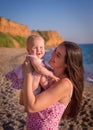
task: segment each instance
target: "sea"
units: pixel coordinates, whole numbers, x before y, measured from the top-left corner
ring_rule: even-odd
[[[84,72],[84,77],[85,81],[92,83],[93,83],[93,44],[91,43],[92,44],[86,43],[88,44],[84,43],[86,44],[78,44],[80,47],[82,51],[83,57]],[[54,47],[51,48],[46,50],[45,59],[47,65],[48,63],[48,62],[51,56],[52,51],[53,53]]]

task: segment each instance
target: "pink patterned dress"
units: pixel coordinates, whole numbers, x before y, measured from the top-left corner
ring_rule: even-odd
[[[58,130],[58,126],[61,118],[65,109],[66,109],[66,106],[59,102],[58,102],[54,104],[48,108],[42,111],[34,113],[28,113],[27,115],[27,119],[26,124],[27,130]]]

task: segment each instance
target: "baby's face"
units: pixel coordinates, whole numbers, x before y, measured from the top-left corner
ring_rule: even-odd
[[[29,50],[29,54],[36,55],[38,58],[42,58],[44,56],[45,52],[44,45],[44,41],[40,39],[36,39],[34,42],[29,44],[28,47],[29,45],[28,50]]]

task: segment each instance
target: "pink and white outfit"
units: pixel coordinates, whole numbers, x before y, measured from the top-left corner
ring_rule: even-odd
[[[59,102],[56,103],[44,110],[39,112],[33,113],[28,113],[27,116],[26,126],[27,130],[58,130],[58,126],[61,118],[66,108],[67,107],[63,104]]]

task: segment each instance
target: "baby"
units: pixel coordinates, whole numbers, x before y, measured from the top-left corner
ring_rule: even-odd
[[[44,39],[41,36],[37,35],[32,35],[28,37],[27,40],[26,44],[27,46],[27,56],[26,56],[30,61],[30,62],[34,69],[33,76],[33,83],[32,83],[34,94],[38,94],[41,90],[39,86],[38,88],[39,84],[44,88],[42,89],[46,89],[47,88],[49,83],[49,78],[51,83],[52,79],[55,81],[57,81],[60,79],[56,77],[53,73],[53,72],[48,70],[46,66],[43,62],[43,57],[45,53],[44,43]],[[22,65],[19,65],[19,66],[7,74],[6,73],[6,78],[10,79],[12,82],[12,87],[17,89],[21,89],[23,85],[23,79],[24,79],[22,71]]]

